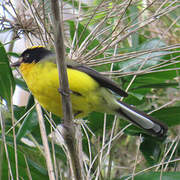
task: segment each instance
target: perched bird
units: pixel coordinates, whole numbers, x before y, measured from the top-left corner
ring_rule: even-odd
[[[123,102],[119,101],[115,95],[116,94],[122,97],[126,97],[128,94],[124,91],[113,81],[107,78],[96,71],[86,66],[74,63],[67,62],[67,73],[68,77],[73,114],[75,118],[81,118],[86,116],[93,111],[119,115],[127,119],[133,123],[137,126],[143,129],[148,133],[154,136],[162,137],[166,135],[167,130],[167,126],[150,116],[146,114]],[[26,49],[21,55],[19,61],[10,66],[19,67],[21,73],[28,87],[32,93],[41,105],[42,107],[58,116],[62,117],[62,108],[61,97],[59,91],[58,92],[59,86],[58,72],[56,62],[56,57],[54,53],[47,49],[41,46],[36,46]]]

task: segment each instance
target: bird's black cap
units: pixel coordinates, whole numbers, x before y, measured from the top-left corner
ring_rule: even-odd
[[[19,61],[10,65],[13,67],[17,67],[20,66],[21,63],[30,63],[34,62],[36,63],[43,59],[45,57],[49,55],[53,54],[51,51],[42,46],[34,46],[34,47],[26,49],[21,55],[20,57],[20,61]]]

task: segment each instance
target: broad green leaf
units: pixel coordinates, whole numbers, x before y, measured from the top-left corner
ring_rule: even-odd
[[[127,72],[133,72],[137,71],[144,62],[145,61],[146,61],[142,68],[140,69],[142,70],[155,65],[159,64],[161,59],[162,59],[162,56],[167,54],[166,52],[160,51],[158,52],[156,52],[148,53],[144,55],[139,56],[139,57],[128,60],[122,63],[121,62],[121,67],[119,68],[125,69],[122,71]]]
[[[140,149],[144,156],[147,162],[150,166],[157,164],[164,158],[164,162],[166,162],[170,160],[170,159],[173,160],[177,158],[179,158],[180,154],[180,143],[176,144],[174,144],[172,139],[168,139],[168,138],[164,141],[155,141],[154,138],[146,136],[143,138],[143,142],[141,144]],[[177,163],[175,162],[170,162],[172,163],[168,163],[168,167],[171,168],[175,168],[177,167]],[[165,155],[167,156],[164,156],[165,154],[165,149],[168,149],[168,154]]]
[[[166,71],[166,69],[161,69],[165,71],[159,72],[155,72],[150,74],[138,75],[134,82],[131,86],[130,88],[130,92],[135,93],[141,94],[146,95],[144,94],[150,93],[152,88],[159,88],[176,87],[177,83],[174,80],[175,77],[177,77],[177,72],[180,71],[180,70],[175,71]],[[130,77],[126,77],[127,82],[125,83],[124,84],[125,88],[128,84],[128,82],[131,78]],[[168,66],[167,65],[167,69],[176,68],[172,65]],[[178,64],[175,65],[179,67],[180,67],[180,63]],[[169,82],[166,80],[170,80]]]
[[[40,174],[48,176],[47,171],[48,170],[44,168],[40,166],[40,165],[33,161],[29,158],[28,157],[27,161],[30,166],[30,170],[36,172],[36,173],[40,173]]]
[[[18,58],[20,57],[20,55],[14,52],[7,52],[7,55],[10,56]]]
[[[119,67],[120,69],[124,69],[123,72],[133,72],[138,70],[141,65],[142,65],[144,61],[146,61],[141,69],[145,69],[154,65],[160,64],[159,63],[163,56],[167,54],[167,52],[163,51],[158,51],[156,52],[146,53],[146,54],[138,56],[138,57],[130,59],[126,61],[119,63]],[[165,46],[165,43],[158,39],[153,39],[143,43],[137,50],[141,51],[146,50],[151,50]]]
[[[22,121],[23,121],[23,122],[18,130],[17,135],[17,141],[19,140],[28,133],[32,131],[33,131],[34,127],[36,127],[38,125],[37,114],[36,110],[34,109],[30,111]],[[28,102],[26,107],[21,107],[15,106],[14,110],[16,119],[18,120],[19,119],[27,112],[31,109],[30,108],[34,105],[34,99],[32,95],[30,95],[29,98]],[[20,110],[20,114],[19,112]]]
[[[131,91],[138,93],[140,92],[144,94],[143,91],[146,93],[147,92],[152,88],[159,88],[172,87],[176,86],[176,82],[174,80],[175,77],[177,77],[177,75],[180,70],[173,70],[169,71],[168,69],[171,69],[180,68],[180,63],[178,63],[174,65],[168,65],[168,63],[167,62],[167,66],[162,68],[157,69],[162,71],[160,72],[155,72],[142,75],[138,75],[135,80],[133,84],[131,85],[130,90]],[[173,53],[168,55],[163,56],[163,59],[168,61],[169,59],[170,61],[172,57],[174,60],[174,61],[179,59],[179,53],[176,52],[180,50],[178,49],[175,50],[171,52]],[[125,87],[127,86],[132,77],[130,76],[128,76],[122,79],[127,82],[124,83]],[[167,82],[167,80],[172,80],[169,82]],[[175,52],[177,53],[174,53]]]
[[[26,112],[27,111],[34,105],[34,97],[31,93],[28,98],[28,102],[25,108]]]
[[[11,69],[9,65],[9,60],[4,47],[2,43],[0,43],[0,95],[7,103],[9,107],[11,103],[11,97],[15,87],[15,84]]]
[[[154,140],[153,138],[147,136],[143,138],[143,141],[140,146],[140,149],[144,156],[148,164],[151,166],[158,163],[162,157],[161,158],[162,153],[163,155],[164,147],[162,147],[162,143],[159,142]]]
[[[161,172],[163,173],[159,172],[147,172],[149,173],[145,173],[138,175],[134,176],[133,179],[136,180],[161,180],[159,179],[166,180],[179,180],[180,178],[180,172]],[[125,177],[120,179],[116,178],[112,180],[125,180],[129,177]],[[131,177],[130,179],[132,179]]]
[[[143,100],[144,96],[144,95],[136,93],[129,92],[128,94],[133,96],[134,97],[135,97],[139,100]]]
[[[15,79],[16,85],[17,85],[23,89],[27,91],[29,91],[27,86],[24,80],[16,78]]]
[[[133,5],[129,7],[129,12],[127,9],[127,14],[129,17],[132,25],[134,24],[138,24],[138,17],[137,19],[139,12],[139,10],[137,6],[135,5]],[[137,31],[135,34],[134,32],[131,36],[132,46],[136,47],[135,46],[139,45],[139,34]],[[138,25],[135,25],[134,27],[129,30],[132,31],[137,28],[138,28]]]
[[[87,118],[84,119],[89,121],[87,121],[88,128],[89,127],[92,131],[93,133],[97,134],[101,134],[103,131],[104,118],[104,114],[102,113],[94,112],[90,114],[89,114]],[[114,116],[110,115],[107,115],[106,124],[106,128],[108,129],[112,127],[112,123],[113,123]]]
[[[175,71],[165,71],[161,72],[157,72],[149,74],[141,75],[138,76],[135,81],[131,87],[133,90],[136,87],[143,86],[147,86],[153,84],[161,84],[161,83],[165,84],[167,80],[172,80],[177,76],[177,72]],[[172,66],[167,67],[170,68],[172,68]],[[172,84],[173,87],[176,84]]]
[[[14,105],[13,108],[14,113],[16,120],[20,119],[24,114],[26,111],[25,112],[25,107],[21,107]]]
[[[142,44],[141,45],[139,49],[140,50],[145,50],[156,49],[162,47],[164,47],[166,45],[162,40],[158,39],[155,38],[155,39],[148,40]]]
[[[34,127],[36,127],[38,124],[37,118],[37,114],[36,110],[31,110],[33,111],[29,112],[29,114],[25,117],[23,122],[20,127],[17,134],[17,139],[16,137],[17,141],[18,141],[28,133],[32,131],[33,131]]]
[[[168,126],[169,127],[173,126],[178,125],[180,124],[180,106],[175,106],[177,107],[172,107],[164,108],[153,113],[151,115],[155,117],[163,122],[165,122]]]
[[[149,88],[164,88],[171,87],[175,87],[179,85],[178,83],[157,83],[155,84],[149,84],[143,85],[133,88],[130,89],[132,90],[136,89]]]
[[[17,151],[18,161],[18,167],[19,179],[21,176],[21,179],[29,179],[27,171],[27,166],[25,160],[25,154],[20,151],[19,152],[19,148]],[[30,174],[31,172],[32,179],[42,179],[49,180],[47,170],[42,167],[39,164],[39,169],[36,168],[35,170],[34,165],[33,166],[31,162],[30,164],[28,160],[27,162],[30,169]],[[11,168],[14,179],[16,179],[16,168],[15,159],[14,150],[13,146],[12,146],[7,143],[7,147],[10,163]],[[3,151],[4,153],[2,161],[2,179],[8,179],[9,175],[9,171],[8,164],[5,153],[5,151]],[[1,141],[0,140],[0,145],[2,145]]]

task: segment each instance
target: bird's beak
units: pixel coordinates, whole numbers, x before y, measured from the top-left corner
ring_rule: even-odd
[[[19,60],[17,62],[13,63],[10,64],[11,67],[19,67],[22,62],[22,58],[19,58]]]

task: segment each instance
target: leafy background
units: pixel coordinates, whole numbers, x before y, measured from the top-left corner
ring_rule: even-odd
[[[64,0],[64,25],[66,52],[68,56],[74,60],[92,67],[118,82],[123,89],[128,91],[129,96],[122,100],[150,114],[168,125],[169,129],[167,139],[161,140],[151,137],[122,119],[113,116],[94,112],[82,121],[78,120],[82,133],[82,139],[84,171],[87,179],[154,179],[171,179],[175,180],[180,178],[179,153],[179,131],[180,113],[179,84],[180,54],[179,33],[180,23],[179,16],[180,8],[177,0],[157,1],[135,1],[112,1],[94,0],[89,3],[78,1]],[[46,158],[43,149],[37,114],[34,104],[34,96],[30,95],[26,106],[17,106],[12,104],[12,98],[16,85],[27,91],[29,90],[17,70],[10,67],[9,63],[19,56],[16,43],[20,38],[25,40],[24,49],[29,46],[42,44],[53,51],[53,38],[50,1],[26,0],[16,4],[10,1],[1,2],[0,22],[1,34],[11,32],[11,37],[5,42],[0,42],[0,120],[1,124],[0,135],[0,179],[49,179],[46,164]],[[54,171],[57,179],[71,179],[66,151],[62,143],[49,137],[49,146],[52,156]],[[53,132],[57,126],[62,120],[55,116],[51,117],[47,112],[43,110],[47,135]]]

